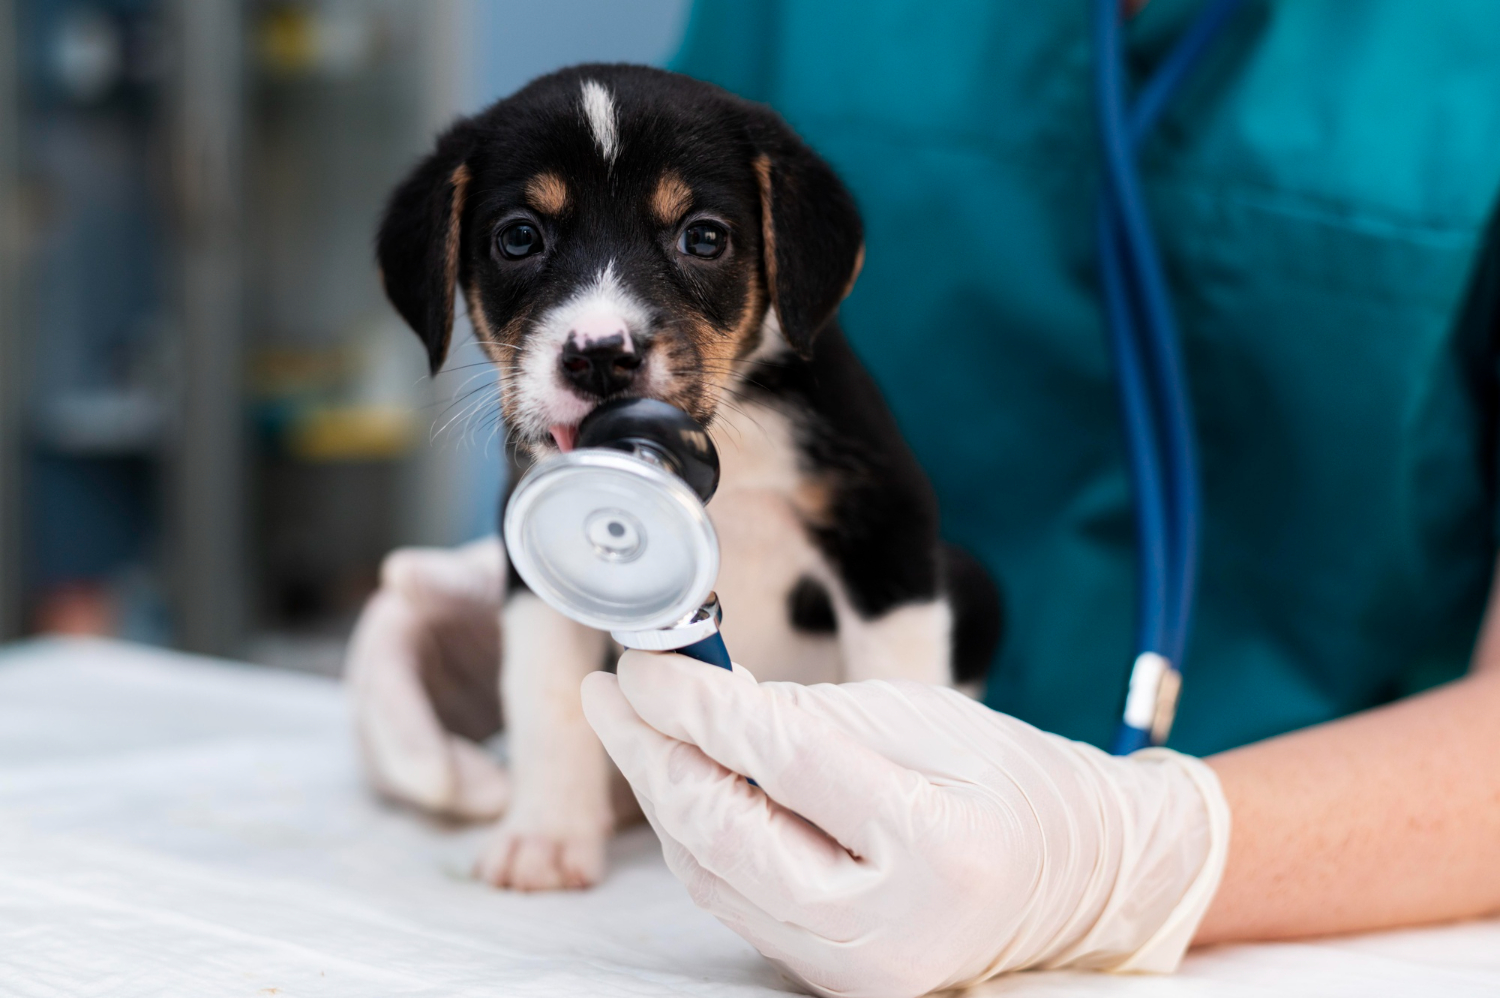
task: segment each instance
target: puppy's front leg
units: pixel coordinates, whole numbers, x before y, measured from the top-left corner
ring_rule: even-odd
[[[607,755],[581,712],[580,686],[585,675],[601,667],[607,635],[571,621],[524,590],[514,595],[503,611],[501,689],[512,784],[511,806],[484,848],[476,868],[479,877],[497,886],[531,890],[585,887],[597,882],[603,874],[605,842],[612,828]]]

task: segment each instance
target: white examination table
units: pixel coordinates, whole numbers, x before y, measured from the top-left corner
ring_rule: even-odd
[[[192,996],[352,996],[750,996],[778,993],[785,987],[749,947],[693,905],[665,869],[650,831],[638,828],[615,840],[607,880],[589,893],[502,894],[466,876],[482,830],[446,827],[372,799],[357,771],[342,691],[331,681],[102,642],[47,641],[0,650],[0,996]],[[978,993],[1042,996],[1500,996],[1500,921],[1307,944],[1228,948],[1194,955],[1173,979],[1036,973],[989,984]]]

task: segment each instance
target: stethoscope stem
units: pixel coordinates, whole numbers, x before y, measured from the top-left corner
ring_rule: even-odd
[[[623,646],[632,649],[681,654],[711,665],[732,671],[731,660],[719,629],[722,621],[722,609],[716,594],[711,593],[699,608],[671,626],[643,631],[614,630],[611,635]]]
[[[677,625],[648,632],[612,632],[614,637],[626,647],[665,653],[681,654],[707,664],[733,672],[733,665],[718,626],[722,620],[722,611],[716,594],[711,594],[700,609]],[[758,788],[759,784],[752,778],[744,777],[750,785]],[[685,638],[689,643],[681,643]]]
[[[732,671],[732,665],[727,648],[720,633],[716,631],[713,634],[676,650],[677,653],[717,667]]]

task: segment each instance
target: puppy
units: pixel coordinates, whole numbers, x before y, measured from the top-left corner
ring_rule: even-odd
[[[835,174],[770,110],[684,76],[628,65],[585,65],[548,75],[447,131],[391,198],[378,234],[377,253],[387,296],[425,344],[434,373],[448,352],[458,288],[479,339],[498,369],[501,417],[517,463],[573,447],[578,422],[603,400],[644,395],[672,402],[708,427],[721,453],[722,481],[709,509],[721,541],[723,566],[716,587],[725,608],[723,631],[729,649],[759,678],[807,683],[902,678],[941,684],[981,674],[999,640],[1000,612],[996,591],[978,562],[941,542],[934,494],[870,379],[833,320],[863,263],[862,225],[853,200]],[[527,890],[589,885],[602,876],[604,843],[612,827],[608,759],[580,712],[579,683],[613,656],[607,635],[578,625],[545,605],[512,573],[502,620],[501,696],[511,768],[511,803],[479,861],[480,876],[494,884]]]

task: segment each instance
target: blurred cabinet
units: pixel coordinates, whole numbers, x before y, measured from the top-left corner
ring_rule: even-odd
[[[372,229],[385,194],[453,106],[452,67],[432,58],[454,40],[432,37],[453,25],[447,0],[2,0],[0,58],[0,219],[6,236],[0,262],[0,586],[0,628],[106,632],[208,651],[236,651],[253,630],[347,618],[372,583],[381,553],[413,534],[410,493],[427,396],[420,351],[383,304],[370,252]]]
[[[0,0],[0,642],[20,632],[22,623],[21,609],[23,549],[20,482],[21,444],[21,400],[25,371],[20,361],[23,333],[20,323],[19,295],[22,234],[18,146],[19,96],[16,33],[17,19],[12,0]]]
[[[684,0],[0,0],[0,638],[35,629],[110,633],[210,652],[245,653],[254,634],[341,635],[375,580],[381,555],[399,543],[453,544],[495,529],[501,460],[493,377],[460,315],[448,370],[429,380],[421,347],[383,300],[372,256],[372,235],[386,194],[457,112],[474,110],[544,71],[577,61],[662,61],[672,50],[688,9]]]
[[[247,100],[247,262],[250,406],[254,424],[253,607],[260,627],[341,631],[373,586],[382,554],[406,538],[405,490],[419,446],[425,382],[420,349],[383,300],[372,255],[373,230],[386,195],[430,138],[429,93],[441,83],[440,70],[428,65],[426,40],[442,7],[391,0],[269,0],[248,6],[252,69]]]
[[[15,162],[8,234],[16,243],[4,362],[13,422],[5,495],[14,511],[15,542],[6,559],[13,586],[6,599],[9,620],[50,628],[117,631],[148,639],[166,635],[161,569],[163,467],[173,418],[168,189],[161,179],[166,156],[165,51],[160,5],[144,0],[81,4],[50,0],[10,0],[8,14]]]

